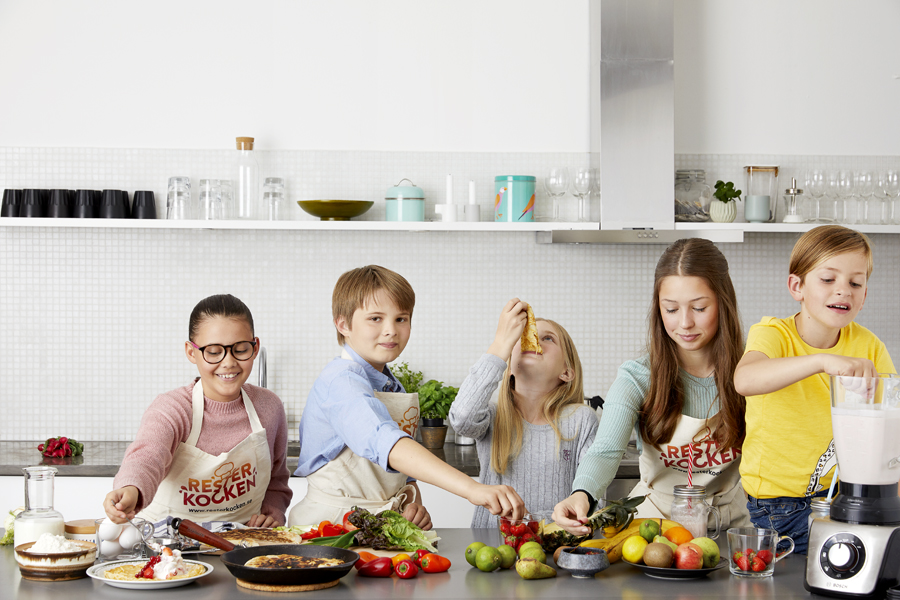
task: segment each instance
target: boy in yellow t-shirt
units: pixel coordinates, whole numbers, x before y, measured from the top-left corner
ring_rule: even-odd
[[[894,366],[884,344],[871,332],[853,321],[865,302],[868,281],[873,268],[872,250],[865,235],[837,224],[814,228],[799,238],[791,254],[788,287],[793,298],[800,302],[800,312],[786,319],[765,317],[750,329],[745,353],[734,373],[735,390],[746,396],[746,437],[742,450],[741,475],[751,519],[757,527],[771,528],[794,539],[796,553],[806,554],[808,544],[808,520],[811,498],[826,496],[837,463],[832,432],[829,385],[829,375],[872,377],[879,373],[894,373]]]

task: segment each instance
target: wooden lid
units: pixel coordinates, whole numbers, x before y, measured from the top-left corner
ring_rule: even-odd
[[[236,137],[236,148],[239,150],[253,150],[254,138],[252,137]]]
[[[95,533],[95,523],[93,519],[82,519],[78,520],[67,521],[65,524],[65,532],[72,534],[79,534],[83,535]]]

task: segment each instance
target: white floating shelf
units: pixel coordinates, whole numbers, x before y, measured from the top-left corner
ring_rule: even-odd
[[[679,223],[675,223],[675,230],[741,230],[747,233],[803,233],[823,224],[819,223],[747,223],[743,222],[735,223],[718,223],[714,222],[698,223]],[[900,233],[900,225],[840,224],[850,228],[865,233],[877,233],[896,234]]]

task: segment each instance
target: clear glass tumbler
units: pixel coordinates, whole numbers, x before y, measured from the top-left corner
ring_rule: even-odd
[[[266,220],[280,220],[284,218],[285,193],[284,188],[284,179],[280,177],[267,177],[265,181],[263,193],[263,204],[266,211]]]
[[[190,177],[182,176],[169,177],[168,185],[166,207],[166,218],[171,219],[190,219],[192,216],[191,203],[191,186]]]
[[[199,218],[205,220],[220,220],[225,218],[224,209],[219,181],[215,179],[201,179],[200,184],[199,196],[200,202],[200,213]]]

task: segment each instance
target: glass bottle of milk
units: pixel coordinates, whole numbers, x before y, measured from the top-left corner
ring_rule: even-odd
[[[57,472],[56,468],[44,466],[22,468],[25,479],[25,500],[26,510],[17,515],[14,524],[14,546],[36,541],[44,533],[50,533],[55,535],[64,536],[65,521],[62,514],[53,508],[54,492],[54,478]]]

